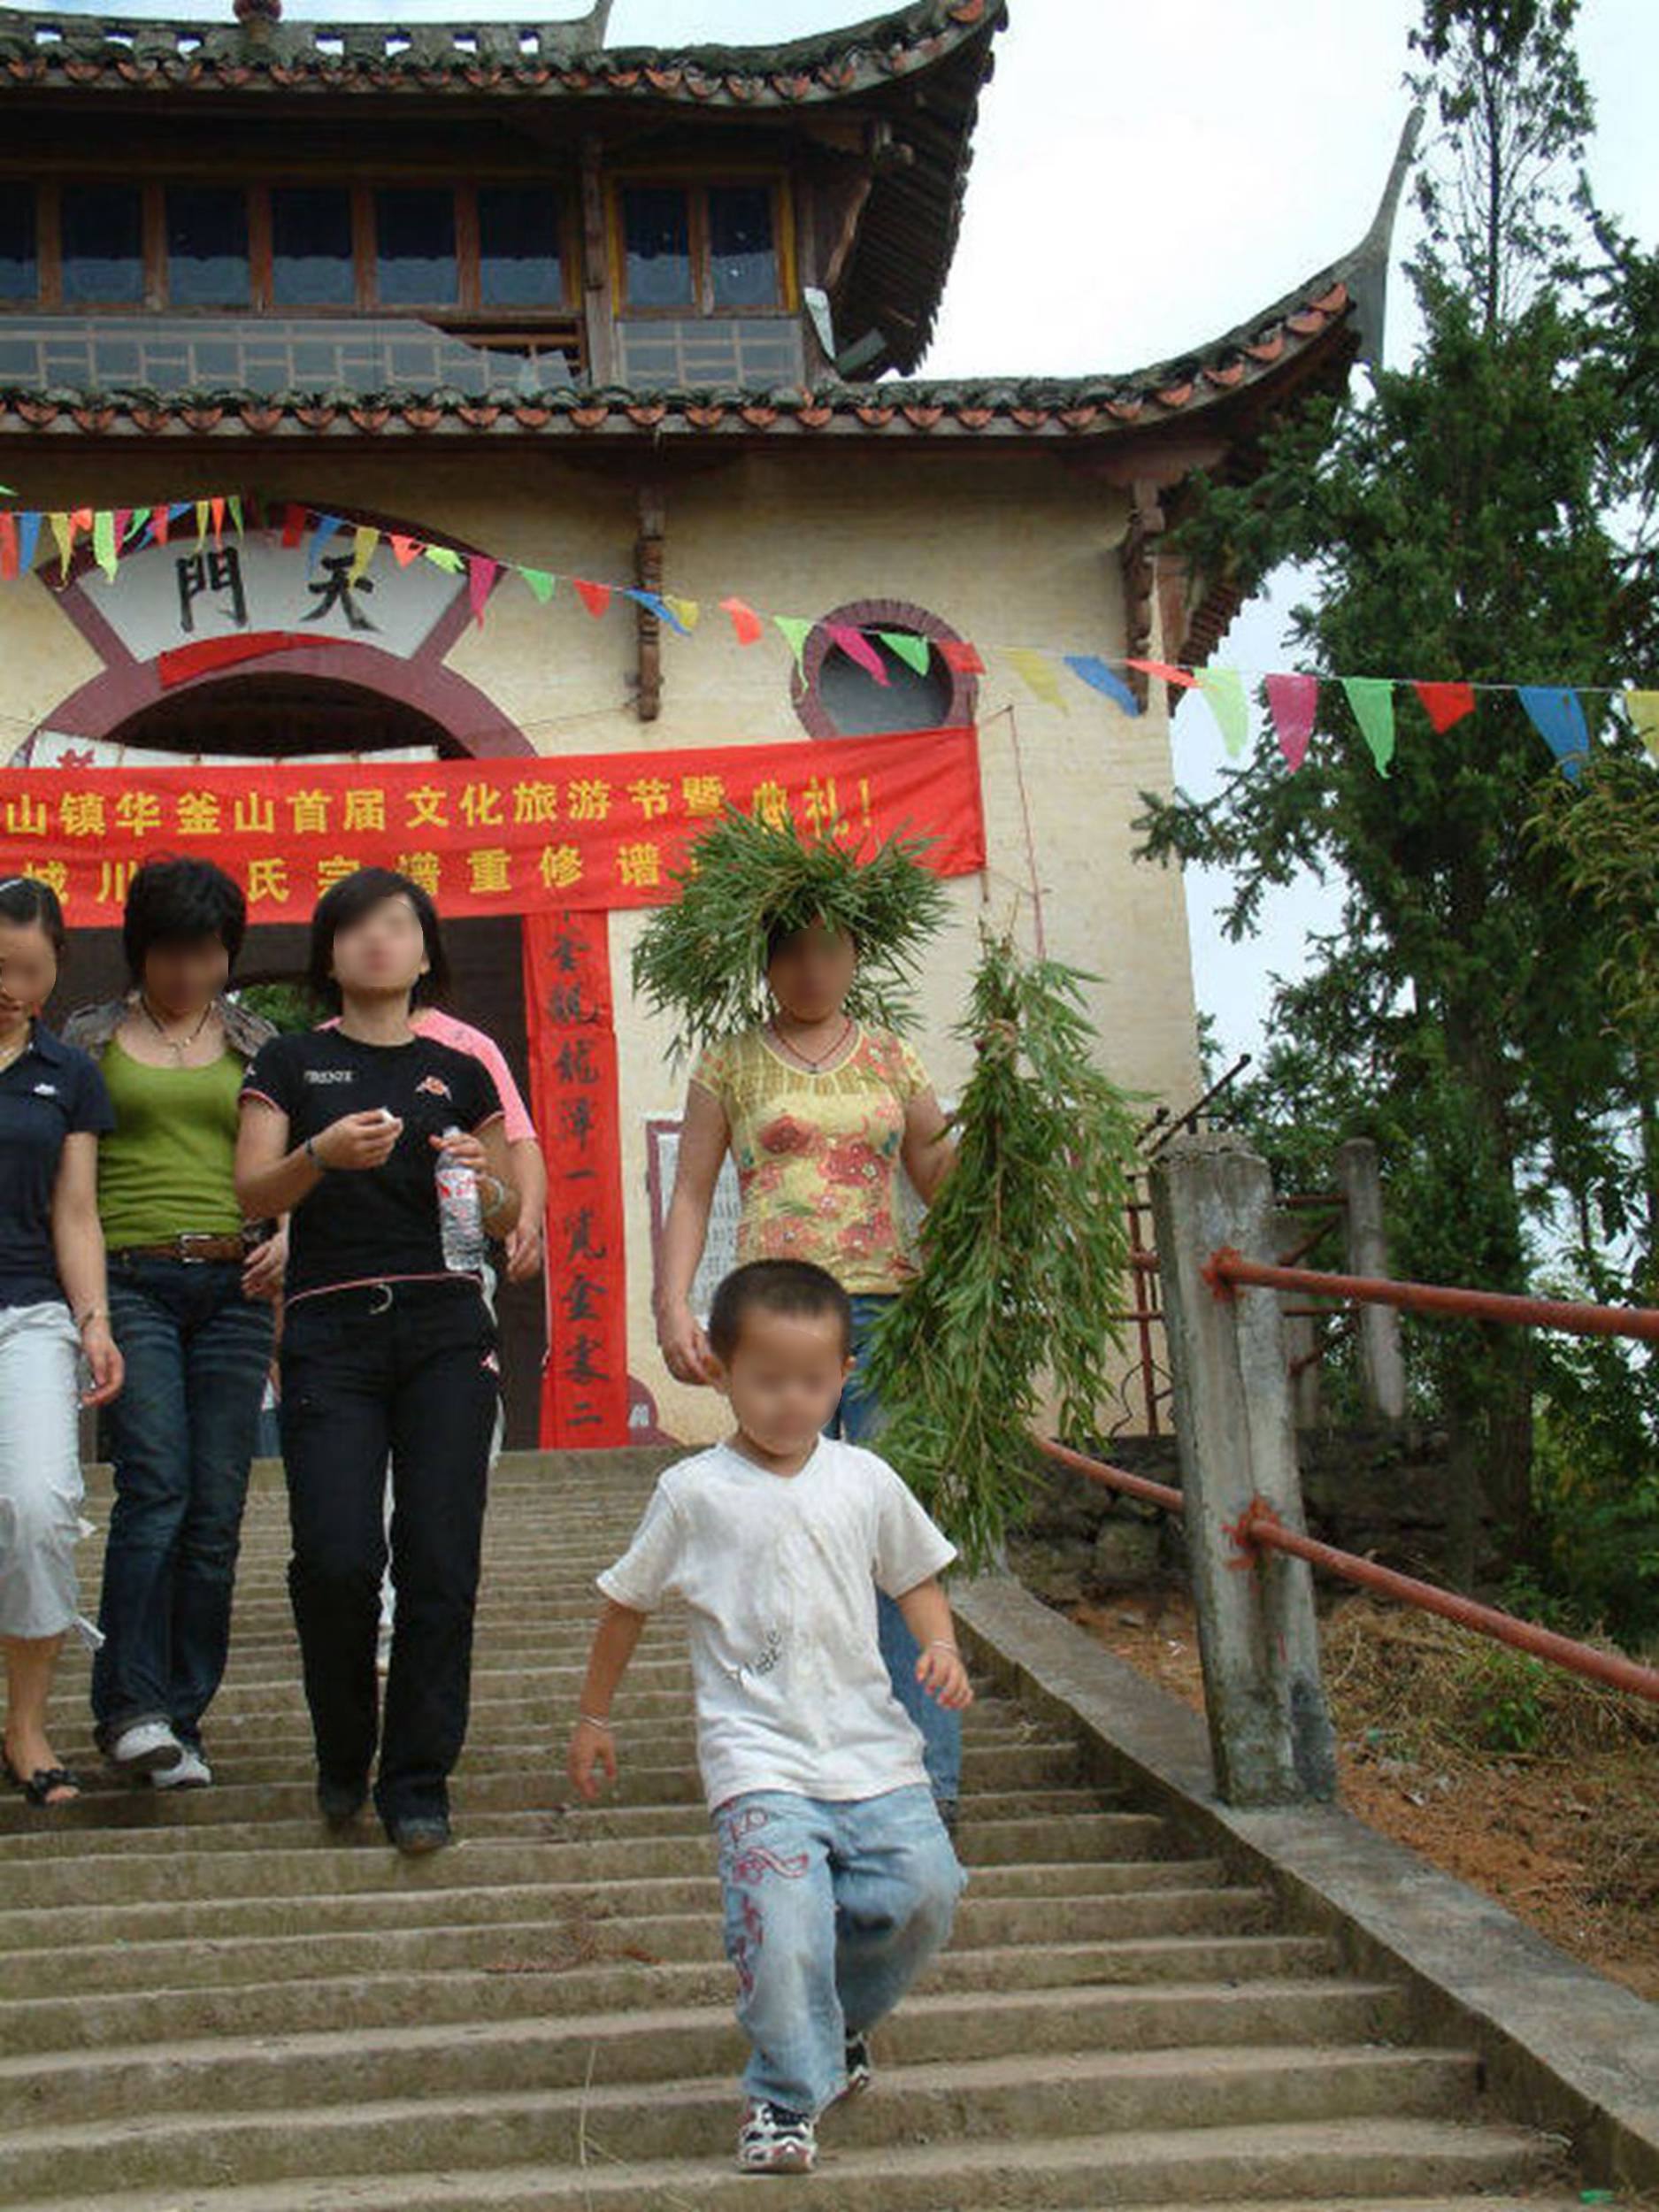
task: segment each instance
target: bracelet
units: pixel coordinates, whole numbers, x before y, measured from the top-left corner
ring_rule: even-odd
[[[481,1189],[487,1185],[494,1194],[481,1208],[482,1213],[487,1217],[499,1211],[509,1195],[509,1187],[503,1179],[490,1173],[485,1173],[478,1179]]]
[[[954,1641],[944,1640],[934,1640],[926,1646],[927,1650],[943,1650],[954,1656],[960,1657],[960,1650]]]
[[[308,1136],[303,1141],[302,1149],[306,1159],[321,1175],[328,1172],[327,1164],[323,1161],[317,1150],[314,1137]]]
[[[74,1317],[75,1325],[79,1331],[83,1331],[94,1320],[109,1318],[108,1309],[96,1304],[88,1307]]]
[[[597,1729],[607,1733],[614,1733],[612,1724],[608,1719],[581,1712],[578,1714],[580,1723]]]

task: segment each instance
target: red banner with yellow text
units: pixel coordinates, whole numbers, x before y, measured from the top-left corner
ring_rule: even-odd
[[[975,731],[953,728],[876,738],[662,752],[374,765],[372,755],[348,765],[251,761],[245,766],[0,769],[0,871],[36,875],[58,890],[72,927],[117,925],[133,871],[152,854],[204,851],[244,883],[252,924],[303,918],[330,883],[365,864],[396,867],[427,887],[447,915],[607,910],[660,903],[687,847],[728,805],[810,829],[841,820],[853,834],[879,839],[897,831],[933,840],[927,864],[947,876],[981,868],[985,845]]]
[[[603,913],[569,910],[526,918],[523,930],[523,960],[533,1111],[547,1165],[549,1183],[545,1254],[548,1333],[541,1400],[539,1440],[543,1448],[620,1446],[627,1441],[628,1401],[626,1307],[617,1067],[607,919]]]

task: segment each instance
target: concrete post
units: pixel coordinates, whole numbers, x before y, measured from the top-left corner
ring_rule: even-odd
[[[1322,1415],[1322,1364],[1318,1357],[1320,1323],[1305,1310],[1309,1302],[1306,1293],[1280,1293],[1279,1297],[1289,1375],[1294,1425],[1298,1433],[1319,1426]],[[1269,1230],[1276,1255],[1294,1249],[1306,1233],[1306,1217],[1287,1210],[1274,1212]],[[1294,1314],[1286,1310],[1294,1307],[1304,1309]]]
[[[1268,1552],[1247,1567],[1228,1532],[1257,1496],[1290,1528],[1303,1529],[1283,1331],[1275,1293],[1252,1288],[1217,1298],[1202,1272],[1215,1250],[1228,1245],[1259,1261],[1271,1258],[1272,1193],[1268,1168],[1233,1136],[1206,1133],[1169,1145],[1153,1171],[1155,1218],[1183,1479],[1186,1540],[1196,1608],[1212,1755],[1220,1796],[1233,1806],[1332,1799],[1335,1786],[1333,1739],[1323,1694],[1311,1580],[1307,1563]]]
[[[1345,1269],[1351,1274],[1386,1279],[1391,1271],[1384,1221],[1381,1177],[1377,1147],[1371,1140],[1356,1139],[1340,1146],[1336,1160],[1337,1178],[1346,1200]],[[1391,1423],[1403,1420],[1407,1409],[1406,1379],[1398,1311],[1394,1308],[1367,1304],[1357,1307],[1356,1316],[1363,1386],[1367,1402],[1375,1413]]]

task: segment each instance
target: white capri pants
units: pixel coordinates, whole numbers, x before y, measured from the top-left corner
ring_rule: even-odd
[[[84,1493],[78,1435],[80,1340],[65,1304],[55,1301],[0,1309],[0,1636],[26,1640],[50,1639],[74,1627],[94,1643],[97,1634],[80,1617],[74,1548],[84,1529],[80,1512]]]

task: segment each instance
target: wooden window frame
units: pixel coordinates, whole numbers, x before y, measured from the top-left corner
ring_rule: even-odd
[[[795,260],[793,194],[789,174],[774,167],[746,168],[740,165],[723,165],[705,170],[629,170],[611,172],[607,180],[608,217],[613,313],[630,321],[791,319],[800,311]],[[780,298],[773,304],[741,306],[715,303],[709,240],[708,192],[726,185],[758,185],[771,187]],[[693,299],[687,303],[665,307],[631,303],[627,296],[626,234],[623,198],[627,188],[676,188],[687,194]]]
[[[342,188],[349,196],[352,223],[354,296],[350,306],[309,309],[274,303],[272,184],[234,175],[157,173],[137,180],[94,171],[45,177],[16,173],[15,180],[33,188],[35,201],[37,287],[35,301],[7,303],[8,311],[94,313],[111,317],[169,314],[189,319],[279,317],[384,318],[434,320],[445,327],[472,326],[560,335],[573,326],[580,336],[580,228],[574,178],[543,179],[507,173],[447,181],[455,204],[457,285],[456,301],[383,306],[378,299],[374,198],[377,189],[420,185],[419,178],[365,178],[338,174],[280,178],[278,182]],[[240,185],[247,196],[250,282],[248,306],[173,306],[168,299],[165,196],[170,184]],[[556,204],[562,293],[558,300],[533,307],[504,306],[482,300],[477,193],[480,187],[498,184],[546,189]],[[63,287],[62,191],[67,187],[112,185],[135,189],[140,198],[142,297],[134,301],[65,301]]]

